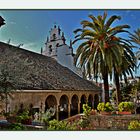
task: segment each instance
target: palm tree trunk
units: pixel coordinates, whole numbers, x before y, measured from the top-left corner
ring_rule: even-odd
[[[103,79],[104,81],[104,86],[105,98],[105,102],[109,102],[109,87],[108,78],[108,74],[105,74]]]
[[[119,77],[117,73],[115,71],[115,82],[117,93],[116,97],[117,103],[118,106],[119,102],[121,102],[121,95],[120,88]]]

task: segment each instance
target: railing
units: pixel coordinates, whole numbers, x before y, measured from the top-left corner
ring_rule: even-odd
[[[80,118],[84,115],[82,114],[78,114],[73,116],[72,116],[66,119],[65,120],[71,123],[75,122],[77,120],[82,119]]]

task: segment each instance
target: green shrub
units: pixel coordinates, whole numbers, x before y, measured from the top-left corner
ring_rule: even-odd
[[[31,118],[29,117],[28,113],[30,112],[27,111],[25,111],[19,115],[16,116],[16,119],[17,123],[21,123]]]
[[[103,102],[101,103],[99,103],[97,107],[98,111],[105,111],[105,103]]]
[[[83,104],[83,112],[85,116],[89,116],[91,111],[91,107],[89,106],[87,105],[89,104]]]
[[[140,123],[137,121],[131,121],[129,125],[128,126],[128,130],[140,130]]]
[[[14,123],[13,125],[12,123],[9,127],[10,130],[26,130],[26,127],[24,126],[20,123]]]
[[[52,108],[48,109],[47,110],[43,115],[42,113],[42,118],[41,118],[45,124],[47,126],[52,117],[55,115],[54,109]]]
[[[111,103],[107,102],[106,105],[103,101],[102,103],[99,103],[97,107],[98,111],[103,111],[110,112],[114,110],[113,105],[112,107]]]
[[[121,102],[120,104],[119,102],[118,109],[120,112],[125,111],[133,111],[134,107],[134,104],[131,102]]]
[[[65,121],[59,121],[54,119],[54,120],[49,121],[49,124],[47,130],[76,130],[76,127],[74,123],[73,125]]]
[[[107,102],[105,105],[105,111],[108,112],[115,110],[114,109],[111,103]]]

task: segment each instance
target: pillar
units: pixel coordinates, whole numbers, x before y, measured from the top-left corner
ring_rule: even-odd
[[[59,106],[61,105],[57,105],[56,108],[56,119],[59,120]]]
[[[68,104],[68,117],[70,117],[71,108],[71,104]]]
[[[93,96],[92,105],[93,110],[94,108],[94,98]]]
[[[78,102],[78,114],[80,114],[80,102]]]

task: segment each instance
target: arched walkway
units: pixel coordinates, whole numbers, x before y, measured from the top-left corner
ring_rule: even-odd
[[[78,104],[79,100],[77,95],[73,95],[71,99],[71,111],[70,115],[72,116],[78,114]]]
[[[97,109],[97,106],[99,102],[99,96],[96,94],[95,93],[94,100],[94,109]]]
[[[68,118],[68,108],[69,100],[67,96],[66,95],[62,95],[60,99],[60,103],[59,101],[60,105],[59,110],[59,120],[64,120],[62,119]]]
[[[94,107],[93,95],[90,94],[88,98],[88,104],[91,108],[95,108]]]
[[[57,101],[55,97],[56,96],[50,95],[46,98],[45,105],[45,113],[46,111],[46,110],[51,108],[51,107],[56,109],[57,103]],[[52,117],[52,119],[56,119],[56,113],[57,113],[56,111],[54,117]]]
[[[80,113],[83,113],[83,104],[86,104],[86,96],[84,95],[81,96],[80,109]]]

